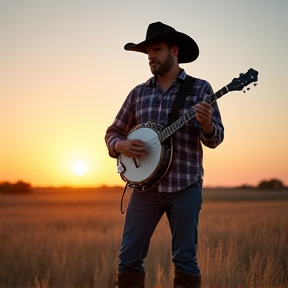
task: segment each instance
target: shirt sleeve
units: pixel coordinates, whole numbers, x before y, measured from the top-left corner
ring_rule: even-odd
[[[119,111],[114,121],[111,126],[110,125],[106,131],[105,138],[106,146],[107,146],[110,157],[115,158],[117,158],[119,154],[117,153],[115,149],[115,145],[116,141],[121,140],[125,140],[128,133],[136,124],[134,109],[134,107],[132,103],[135,89],[133,89],[129,94],[126,99]]]
[[[213,110],[212,115],[212,120],[214,127],[214,134],[208,138],[206,138],[202,131],[201,126],[200,128],[201,132],[200,133],[200,139],[202,143],[206,146],[210,148],[215,148],[223,141],[224,137],[224,127],[222,123],[220,111],[216,100],[212,105]],[[204,100],[206,95],[211,95],[214,93],[212,88],[210,84],[207,81],[207,84],[206,89],[202,92],[204,92],[203,98]]]

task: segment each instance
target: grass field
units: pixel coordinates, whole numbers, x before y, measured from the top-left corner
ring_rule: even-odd
[[[31,195],[0,195],[0,288],[37,288],[41,287],[52,288],[112,288],[116,272],[121,233],[124,217],[120,212],[121,188],[104,188],[100,189],[36,189]],[[200,214],[198,259],[202,273],[204,288],[277,287],[287,288],[288,262],[288,191],[271,191],[224,189],[204,189],[202,210]],[[170,245],[171,238],[167,220],[163,217],[153,236],[148,256],[145,263],[147,274],[146,288],[159,287],[168,288],[172,287],[172,271]],[[129,197],[129,190],[124,200],[126,205]]]

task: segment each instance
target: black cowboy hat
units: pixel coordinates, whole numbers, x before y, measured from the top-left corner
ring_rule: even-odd
[[[153,41],[162,41],[167,42],[174,45],[177,45],[179,48],[178,63],[187,63],[192,62],[198,58],[199,53],[199,49],[197,44],[192,38],[185,34],[177,31],[173,28],[167,25],[160,22],[154,22],[156,23],[151,23],[148,27],[146,34],[146,40],[141,42],[137,44],[131,43],[127,43],[124,47],[125,50],[130,51],[142,52],[147,54],[147,44]]]

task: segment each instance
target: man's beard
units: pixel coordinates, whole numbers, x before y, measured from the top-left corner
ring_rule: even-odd
[[[151,61],[150,67],[152,74],[156,76],[157,75],[162,76],[168,72],[169,72],[174,63],[174,59],[171,53],[170,52],[167,56],[167,57],[163,63],[159,63],[157,60],[155,62]],[[153,63],[158,64],[154,67],[153,68]]]

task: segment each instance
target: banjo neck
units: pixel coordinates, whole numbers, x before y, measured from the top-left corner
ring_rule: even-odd
[[[193,118],[195,117],[195,113],[193,107],[190,110],[181,116],[174,122],[170,125],[163,129],[158,135],[161,143],[162,143],[172,135],[183,126]],[[212,104],[213,103],[218,99],[224,95],[229,91],[227,87],[228,86],[226,86],[221,89],[215,93],[211,95],[205,97],[205,102]]]
[[[211,104],[224,95],[230,91],[241,91],[242,89],[245,94],[244,87],[258,80],[258,71],[251,68],[244,74],[242,72],[239,77],[234,79],[228,84],[214,94],[205,97],[204,101]],[[170,125],[161,131],[158,136],[161,144],[168,138],[189,121],[196,116],[193,108],[193,106],[189,111],[181,116],[174,122]],[[258,83],[254,83],[255,87]],[[248,91],[251,88],[247,88]]]

